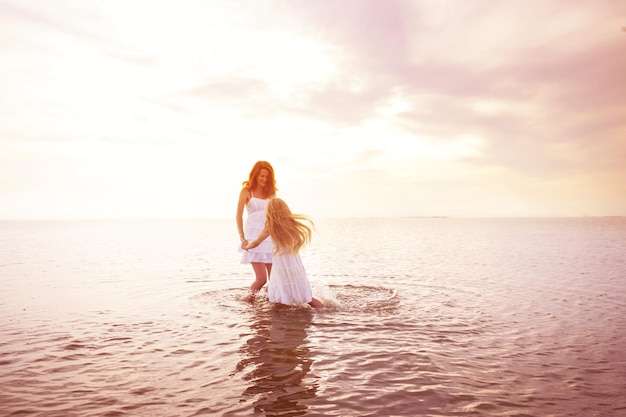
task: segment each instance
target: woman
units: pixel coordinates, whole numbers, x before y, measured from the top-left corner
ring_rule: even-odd
[[[242,183],[243,187],[239,196],[236,217],[237,226],[242,248],[250,241],[256,239],[264,228],[266,216],[266,208],[270,199],[276,195],[276,183],[273,169],[270,163],[265,161],[257,161],[253,167],[247,180]],[[273,245],[271,238],[251,250],[244,252],[241,260],[241,264],[251,264],[255,275],[255,280],[250,287],[246,300],[251,302],[264,285],[269,277],[272,265],[272,249]],[[243,216],[244,208],[247,208],[247,216],[244,228]]]

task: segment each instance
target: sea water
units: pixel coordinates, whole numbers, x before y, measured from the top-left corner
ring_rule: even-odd
[[[240,264],[235,220],[91,221],[0,221],[0,416],[182,416],[622,416],[626,410],[626,218],[610,218],[471,219],[426,218],[317,219],[313,243],[301,254],[315,293],[328,305],[322,310],[299,307],[275,308],[261,295],[253,305],[241,301],[253,279],[252,267]]]

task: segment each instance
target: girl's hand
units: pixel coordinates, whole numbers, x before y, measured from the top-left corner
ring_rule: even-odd
[[[248,248],[249,244],[247,240],[243,239],[241,244],[241,248],[244,250],[248,250]]]

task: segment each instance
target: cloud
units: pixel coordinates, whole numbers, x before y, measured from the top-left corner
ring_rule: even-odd
[[[214,79],[210,82],[203,84],[180,94],[211,100],[216,100],[221,102],[226,101],[235,101],[246,100],[250,98],[267,92],[267,87],[265,83],[258,79],[242,78],[225,78],[223,79]]]
[[[2,3],[2,36],[11,40],[0,45],[4,66],[0,69],[3,91],[0,108],[4,116],[0,145],[12,152],[11,176],[23,176],[27,185],[42,183],[42,176],[28,176],[23,167],[41,160],[36,148],[43,143],[72,169],[70,177],[101,178],[107,167],[123,162],[123,175],[106,182],[113,189],[118,182],[157,189],[145,172],[170,191],[187,189],[185,184],[205,185],[225,170],[231,175],[258,159],[269,159],[281,173],[281,189],[311,204],[333,200],[326,208],[348,215],[357,201],[360,214],[389,212],[395,214],[461,212],[463,207],[476,214],[487,201],[493,212],[563,212],[568,204],[581,206],[597,200],[592,212],[601,212],[602,205],[624,207],[613,194],[624,191],[626,144],[625,108],[622,102],[626,95],[623,20],[626,4],[608,1],[588,2],[549,1],[538,3],[491,2],[335,1],[219,2],[130,2],[38,4]],[[51,164],[49,179],[66,177],[62,166]],[[169,166],[176,174],[161,175],[161,166]],[[63,192],[63,181],[57,181],[49,188]],[[3,189],[16,189],[5,181]]]
[[[626,8],[613,2],[571,3],[557,1],[531,5],[518,5],[474,2],[462,5],[391,2],[381,11],[379,2],[343,2],[338,5],[319,2],[299,10],[323,41],[334,44],[338,51],[339,69],[325,85],[309,91],[298,112],[337,126],[363,125],[380,116],[380,109],[400,101],[401,107],[385,117],[419,141],[424,139],[449,142],[467,135],[479,138],[483,144],[480,153],[464,155],[461,159],[488,174],[499,173],[501,186],[493,189],[504,190],[506,182],[531,200],[557,194],[556,189],[578,189],[581,195],[603,189],[598,201],[614,201],[610,194],[623,192],[626,182],[626,107],[623,99],[626,95],[626,84],[622,82],[626,71],[625,39],[614,16],[623,16]],[[481,173],[469,181],[485,181]],[[448,183],[447,189],[460,190]]]
[[[395,115],[397,123],[413,134],[447,140],[466,134],[476,135],[486,140],[487,148],[479,163],[506,166],[534,175],[569,174],[578,168],[593,167],[598,170],[602,164],[583,160],[585,156],[614,165],[624,152],[625,108],[626,84],[621,82],[626,71],[625,41],[617,26],[607,26],[607,19],[620,8],[609,3],[579,4],[573,9],[563,2],[549,2],[541,6],[494,6],[479,2],[453,9],[418,7],[414,11],[406,2],[390,2],[382,11],[380,2],[343,3],[332,7],[323,2],[317,2],[302,13],[313,20],[325,42],[337,42],[339,50],[346,51],[341,72],[321,89],[311,91],[300,112],[340,125],[363,123],[374,116],[380,107],[398,97],[402,98],[405,109]],[[434,27],[428,12],[439,12],[441,27]],[[489,28],[503,29],[503,35],[498,38],[496,31]],[[505,19],[507,15],[518,19]]]

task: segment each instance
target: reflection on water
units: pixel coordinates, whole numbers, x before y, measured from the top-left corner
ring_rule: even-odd
[[[253,399],[255,412],[263,412],[269,416],[294,416],[306,414],[307,407],[302,401],[315,397],[317,389],[316,383],[308,383],[305,379],[313,362],[307,339],[307,329],[312,323],[312,313],[309,308],[271,307],[265,305],[254,308],[254,317],[250,326],[251,333],[242,335],[247,339],[239,351],[245,356],[237,365],[237,372],[245,372],[244,379],[251,382],[242,394],[245,402],[247,397]]]

